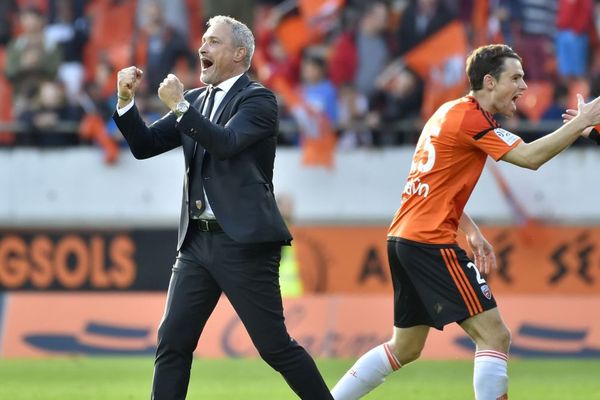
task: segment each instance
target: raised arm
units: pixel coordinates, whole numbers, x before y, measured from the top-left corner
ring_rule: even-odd
[[[587,128],[595,125],[600,124],[600,97],[593,100],[588,103],[584,103],[582,96],[578,94],[578,110],[577,115],[553,132],[530,143],[522,143],[504,155],[501,159],[518,166],[534,170],[536,170],[552,158],[570,146],[582,133]]]
[[[278,110],[275,96],[271,91],[257,84],[250,84],[241,91],[233,101],[237,103],[235,110],[224,127],[212,122],[201,114],[199,110],[190,107],[180,118],[177,127],[179,131],[195,140],[213,156],[223,160],[234,156],[253,144],[270,137],[275,138],[278,131]],[[183,85],[175,75],[171,74],[159,86],[159,97],[167,107],[173,110],[183,97]]]
[[[176,147],[181,144],[180,136],[175,128],[176,118],[173,113],[169,113],[149,126],[144,122],[134,103],[135,92],[140,83],[143,73],[139,68],[132,66],[118,71],[117,89],[118,100],[117,109],[113,115],[113,119],[128,143],[132,153],[137,159],[145,159],[163,153]]]

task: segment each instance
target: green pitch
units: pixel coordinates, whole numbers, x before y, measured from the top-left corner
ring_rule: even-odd
[[[71,358],[47,360],[22,360],[0,359],[0,399],[21,400],[145,400],[149,398],[153,361],[149,358]],[[197,360],[194,364],[188,399],[269,400],[297,399],[286,385],[281,377],[260,360],[249,359],[239,360]],[[590,361],[579,361],[513,360],[509,365],[511,399],[577,400],[600,400],[600,360]],[[366,399],[399,399],[406,400],[421,399],[451,400],[473,399],[471,386],[472,363],[467,361],[418,361],[396,373]],[[349,360],[320,360],[318,365],[331,388],[353,362]]]

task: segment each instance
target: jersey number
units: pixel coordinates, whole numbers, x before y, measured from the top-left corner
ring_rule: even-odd
[[[436,157],[436,151],[431,139],[434,136],[438,136],[430,132],[426,138],[423,143],[417,151],[411,166],[411,174],[420,173],[425,173],[430,171],[433,167],[435,163]]]
[[[478,269],[473,262],[470,262],[466,265],[470,268],[472,268],[475,270],[477,283],[481,285],[486,283],[485,279],[482,278]]]

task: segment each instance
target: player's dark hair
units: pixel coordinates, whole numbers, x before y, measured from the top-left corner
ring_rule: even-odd
[[[466,63],[466,71],[469,81],[471,90],[475,91],[483,88],[483,78],[488,74],[498,79],[503,71],[505,58],[514,58],[522,62],[521,57],[509,46],[502,44],[493,44],[480,47],[472,51],[468,57]]]

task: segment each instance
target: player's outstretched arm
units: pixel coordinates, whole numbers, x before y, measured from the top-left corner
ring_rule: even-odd
[[[464,212],[459,222],[459,229],[465,233],[469,246],[473,252],[475,265],[482,273],[488,273],[493,269],[497,268],[495,253],[492,246],[485,238],[482,234],[479,228],[466,212]]]
[[[585,104],[582,96],[578,93],[578,108],[576,116],[569,120],[555,131],[545,136],[530,143],[522,143],[504,155],[501,160],[526,168],[536,170],[552,158],[570,146],[582,133],[587,128],[600,124],[600,97],[599,97]]]
[[[596,125],[596,126],[587,128],[582,131],[581,136],[589,139],[593,141],[598,145],[600,145],[600,126]],[[562,115],[563,123],[566,123],[572,119],[577,115],[578,111],[573,109],[567,109]]]

